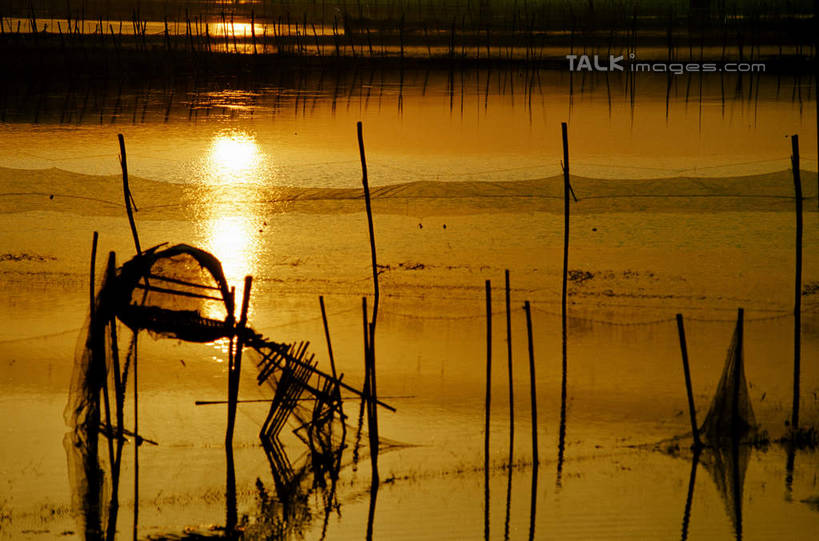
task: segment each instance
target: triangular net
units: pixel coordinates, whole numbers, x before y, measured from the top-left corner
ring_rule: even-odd
[[[744,372],[743,331],[743,314],[740,310],[731,343],[728,349],[725,365],[709,410],[701,426],[700,431],[706,441],[713,445],[718,445],[722,442],[739,439],[746,437],[752,433],[756,425],[755,418],[749,397],[747,384]]]

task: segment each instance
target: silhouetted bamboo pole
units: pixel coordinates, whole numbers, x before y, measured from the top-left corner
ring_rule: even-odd
[[[357,134],[362,172],[362,180],[368,224],[374,292],[373,309],[365,342],[365,359],[366,365],[369,369],[369,378],[365,377],[365,385],[367,389],[367,400],[368,422],[370,437],[370,446],[373,475],[377,480],[378,474],[377,466],[378,442],[378,429],[376,399],[375,342],[375,336],[380,294],[378,279],[378,271],[371,202],[363,137],[363,129],[362,122],[358,121],[357,126]]]
[[[377,464],[377,438],[374,443],[373,424],[373,411],[371,391],[372,391],[372,364],[370,360],[371,350],[371,337],[370,332],[372,328],[368,323],[367,319],[368,315],[367,310],[367,298],[362,296],[362,313],[364,348],[364,364],[365,374],[364,379],[362,407],[359,417],[361,419],[363,412],[363,408],[366,407],[368,424],[368,431],[370,446],[371,465],[372,469],[373,483],[377,483],[379,478]],[[360,434],[361,421],[359,424],[359,432]]]
[[[791,423],[792,430],[798,430],[799,426],[800,365],[801,355],[801,305],[802,271],[803,218],[803,201],[800,172],[798,135],[792,135],[792,162],[796,210],[796,233],[795,292],[794,315],[794,370],[793,393],[793,407]]]
[[[94,230],[92,240],[92,247],[90,267],[90,321],[93,326],[95,319],[96,305],[95,298],[96,300],[95,289],[95,267],[98,239],[99,236],[97,231]]]
[[[116,317],[112,316],[110,323],[111,346],[112,350],[112,367],[114,374],[114,380],[115,396],[117,409],[116,413],[117,421],[117,436],[121,441],[124,428],[124,391],[122,381],[122,375],[120,371],[119,352],[116,325]],[[107,262],[106,277],[114,278],[116,271],[116,257],[115,252],[111,251]]]
[[[138,537],[138,520],[139,498],[139,447],[141,443],[139,434],[138,419],[138,372],[137,368],[138,360],[138,332],[135,331],[133,347],[133,374],[134,396],[133,402],[134,410],[134,500],[133,523],[133,540],[137,541]]]
[[[538,425],[537,420],[536,385],[532,327],[530,301],[526,300],[524,305],[524,309],[526,314],[530,376],[531,407],[532,427],[532,444],[533,462],[535,469],[539,463],[539,456],[537,432]]]
[[[120,150],[120,158],[123,181],[123,186],[126,209],[132,234],[134,239],[135,246],[138,256],[142,253],[132,210],[133,198],[129,186],[126,154],[124,138],[123,134],[118,134]]]
[[[92,346],[95,353],[103,349],[105,342],[105,334],[104,336],[105,323],[100,324],[96,310],[96,298],[95,289],[96,275],[95,271],[98,240],[99,236],[97,231],[93,231],[90,267],[90,308],[89,317],[90,327],[96,343]],[[109,457],[110,463],[113,464],[114,460],[113,433],[111,426],[111,411],[107,375],[107,367],[104,358],[102,363],[95,362],[95,372],[98,368],[102,373],[96,375],[97,377],[102,376],[102,387],[104,403],[105,417],[105,423],[107,434]],[[95,431],[99,427],[94,427]]]
[[[562,289],[562,366],[561,389],[561,408],[558,445],[557,483],[558,488],[561,484],[563,458],[565,447],[566,413],[567,389],[567,291],[570,209],[569,194],[571,190],[569,170],[568,138],[567,133],[567,124],[562,122],[563,156],[564,188],[564,243]]]
[[[513,381],[512,346],[511,328],[510,287],[510,274],[508,268],[505,272],[505,297],[506,319],[507,343],[508,372],[509,394],[510,435],[509,438],[509,463],[513,463],[514,439],[514,404]]]
[[[372,324],[370,328],[368,355],[366,357],[369,367],[368,413],[370,446],[373,472],[373,480],[376,485],[379,478],[378,469],[379,438],[376,401],[377,399],[377,394],[374,347],[372,328]]]
[[[538,471],[539,467],[538,463],[534,463],[532,473],[531,484],[530,505],[529,528],[528,541],[534,541],[535,537],[536,510],[537,508],[537,487]]]
[[[492,320],[491,297],[491,284],[490,280],[486,280],[485,284],[486,298],[486,379],[485,404],[485,436],[484,447],[485,453],[484,474],[485,488],[484,495],[485,503],[484,516],[485,520],[484,529],[484,535],[485,539],[489,539],[489,466],[490,458],[489,454],[490,434],[491,387],[491,380]]]
[[[563,257],[562,280],[562,328],[564,337],[567,331],[567,294],[568,266],[569,241],[570,221],[570,210],[569,193],[570,185],[567,125],[564,121],[561,125],[562,129],[563,151],[564,194],[564,242]],[[564,355],[563,364],[563,371],[566,372],[565,357]]]
[[[491,296],[491,281],[487,279],[485,283],[486,297],[486,377],[485,402],[485,455],[487,463],[489,459],[490,418],[491,400],[491,387],[492,333],[492,319]]]
[[[328,351],[329,358],[331,366],[331,370],[334,380],[337,380],[337,375],[329,330],[325,307],[323,296],[319,296],[319,300],[321,311],[323,324],[325,335]]]
[[[695,449],[699,449],[702,445],[699,435],[696,419],[696,415],[690,373],[688,358],[687,346],[685,334],[683,318],[682,314],[677,313],[676,316],[683,366],[689,411],[689,415],[691,424]]]
[[[360,120],[357,124],[357,133],[362,171],[362,180],[368,224],[373,278],[374,294],[374,303],[372,317],[370,323],[372,328],[370,334],[373,334],[378,311],[379,301],[379,290],[376,251],[370,193],[369,189],[367,168],[363,138],[363,127]]]
[[[236,342],[235,351],[232,361],[229,365],[228,378],[229,385],[228,394],[228,415],[226,435],[226,446],[232,446],[240,382],[242,353],[244,344],[245,329],[247,324],[247,320],[250,296],[250,292],[252,287],[252,277],[246,275],[244,285],[243,297],[240,315],[240,319],[236,327]]]

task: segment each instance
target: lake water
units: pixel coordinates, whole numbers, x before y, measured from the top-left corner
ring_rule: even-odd
[[[325,297],[336,362],[346,382],[359,388],[364,380],[360,298],[373,292],[355,122],[362,120],[373,203],[381,292],[377,337],[378,393],[398,411],[380,411],[380,488],[372,494],[366,436],[355,460],[358,400],[344,401],[350,428],[335,496],[305,480],[287,502],[277,501],[273,474],[256,436],[268,409],[264,403],[241,403],[234,440],[238,515],[248,538],[361,538],[371,523],[376,538],[672,538],[811,539],[819,520],[818,456],[812,451],[791,452],[775,443],[725,458],[705,452],[693,469],[688,437],[675,449],[669,439],[690,432],[675,313],[684,313],[696,406],[702,421],[720,377],[739,306],[745,309],[745,370],[757,422],[774,439],[786,433],[792,400],[794,221],[789,135],[799,134],[805,204],[802,316],[801,425],[819,423],[819,286],[815,105],[810,82],[791,77],[610,79],[517,71],[432,72],[366,71],[337,75],[307,71],[269,76],[264,83],[233,80],[134,87],[51,88],[36,92],[7,83],[0,104],[0,315],[0,434],[0,538],[85,538],[70,480],[64,415],[75,357],[88,312],[88,276],[92,231],[100,232],[99,255],[114,250],[120,264],[135,254],[122,201],[117,133],[124,134],[141,245],[188,243],[217,255],[240,299],[244,275],[254,275],[249,320],[253,328],[280,342],[309,340],[321,368],[329,366],[317,296]],[[225,405],[196,406],[194,401],[226,399],[226,344],[195,345],[150,338],[140,337],[139,432],[160,445],[139,448],[139,498],[134,498],[133,448],[126,444],[120,480],[117,530],[124,537],[211,535],[225,522]],[[564,449],[559,459],[561,392],[562,154],[560,124],[568,121],[572,182],[578,201],[571,204],[567,396]],[[490,466],[484,470],[484,410],[486,335],[484,285],[493,280],[493,347]],[[532,304],[540,466],[533,468],[525,300]],[[510,269],[514,405],[514,467],[508,469],[510,425],[503,281]],[[270,399],[249,362],[244,368],[240,399]],[[286,430],[283,444],[295,471],[309,462],[304,445]],[[97,286],[106,258],[97,256]]]

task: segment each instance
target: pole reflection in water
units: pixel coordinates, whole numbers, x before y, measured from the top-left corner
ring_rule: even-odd
[[[370,496],[367,527],[366,537],[367,541],[371,541],[373,538],[373,528],[376,504],[379,486],[379,481],[377,475],[373,479],[370,491]]]
[[[786,452],[786,465],[785,488],[785,501],[789,502],[792,501],[793,480],[795,463],[795,445],[790,442],[785,444]]]
[[[538,462],[534,462],[532,471],[531,490],[530,512],[529,533],[528,541],[533,541],[535,537],[536,510],[537,506],[537,492],[538,470],[539,467]]]
[[[692,465],[689,478],[689,482],[683,518],[682,527],[681,541],[685,541],[688,536],[688,532],[690,521],[691,508],[693,500],[694,489],[696,480],[696,475],[700,454],[700,448],[694,448],[694,454],[692,460]]]

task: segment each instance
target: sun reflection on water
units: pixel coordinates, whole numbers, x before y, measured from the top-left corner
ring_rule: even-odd
[[[207,170],[206,181],[211,185],[249,184],[257,180],[262,170],[263,156],[254,136],[245,132],[237,131],[228,131],[217,134],[212,141],[207,158]]]
[[[212,253],[221,261],[228,283],[236,288],[236,311],[240,308],[244,285],[244,276],[257,274],[261,249],[260,224],[263,220],[255,211],[264,170],[265,157],[258,144],[254,135],[245,131],[233,130],[220,132],[213,137],[204,165],[201,188],[198,196],[199,226],[203,248]]]

